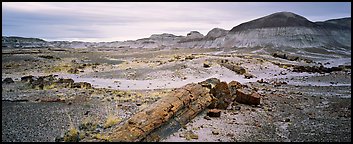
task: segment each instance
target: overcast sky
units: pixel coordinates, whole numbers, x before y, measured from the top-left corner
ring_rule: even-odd
[[[198,31],[205,35],[213,28],[222,28],[228,30],[237,25],[275,12],[286,11],[295,13],[305,17],[311,21],[322,21],[330,19],[346,17],[351,17],[351,2],[299,3],[290,2],[282,3],[271,3],[267,2],[263,3],[255,2],[250,3],[240,2],[204,2],[200,3],[194,2],[188,2],[178,3],[170,2],[124,3],[120,2],[116,3],[110,3],[106,2],[102,3],[97,2],[91,3],[75,2],[67,3],[41,2],[37,3],[11,2],[2,2],[2,35],[7,36],[37,37],[47,40],[60,40],[101,41],[113,41],[134,40],[148,37],[152,34],[170,33],[177,35],[185,35],[191,31]]]

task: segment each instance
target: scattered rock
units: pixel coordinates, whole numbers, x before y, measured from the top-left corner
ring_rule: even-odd
[[[76,88],[91,89],[92,87],[92,85],[90,83],[86,82],[79,82],[77,83],[73,83],[71,87],[72,88]]]
[[[21,78],[21,81],[28,82],[29,82],[30,86],[35,89],[47,89],[58,88],[62,88],[81,87],[82,85],[82,88],[91,88],[90,84],[88,83],[83,82],[76,84],[73,83],[75,82],[71,79],[63,79],[61,78],[57,80],[57,78],[52,75],[47,75],[49,76],[41,76],[37,78],[32,76],[28,76],[24,77]]]
[[[268,82],[267,82],[262,79],[256,81],[259,83],[263,83],[268,84]]]
[[[206,68],[212,67],[211,66],[210,62],[206,61],[203,63],[203,67]]]
[[[227,133],[226,136],[231,137],[235,136],[234,135],[233,133]]]
[[[249,73],[245,73],[244,76],[244,78],[249,79],[254,78],[254,76],[253,75]]]
[[[281,71],[280,74],[282,75],[286,75],[287,73],[283,71]]]
[[[275,87],[280,86],[284,84],[287,84],[287,82],[282,81],[284,82],[278,81],[273,81],[271,84],[275,86]]]
[[[198,135],[193,132],[194,131],[188,130],[190,131],[186,131],[184,135],[185,139],[188,140],[194,139],[198,139]]]
[[[286,54],[275,53],[271,55],[274,57],[280,58],[284,59],[287,59],[288,58]]]
[[[38,101],[43,102],[64,102],[66,101],[58,98],[44,98],[46,99],[41,99]]]
[[[191,55],[189,55],[185,57],[185,60],[191,60],[195,58],[195,56]]]
[[[267,111],[271,112],[272,110],[272,108],[268,108]]]
[[[13,79],[11,78],[5,78],[2,82],[6,84],[14,83]]]
[[[327,68],[321,65],[322,66],[317,67],[319,66],[293,66],[293,72],[301,72],[316,73],[324,74],[325,73],[330,73],[334,71],[341,71],[345,68],[339,67],[335,67]]]
[[[204,115],[204,119],[208,120],[212,120],[211,119],[210,117],[206,115],[205,117]]]
[[[136,106],[141,106],[142,104],[142,102],[141,101],[137,101],[136,104]]]
[[[215,135],[219,135],[221,133],[217,130],[212,130],[212,134]]]
[[[90,112],[88,109],[84,114],[84,115],[88,115]]]
[[[76,68],[70,68],[67,72],[71,74],[78,74],[79,72],[80,71]]]
[[[207,115],[207,116],[212,117],[220,117],[221,113],[221,110],[215,109],[210,109],[212,110],[208,110]]]
[[[238,111],[241,110],[241,106],[233,106],[234,107],[231,109],[236,110]]]
[[[59,136],[55,137],[55,140],[53,141],[58,142],[63,142],[64,140],[64,136]]]
[[[21,77],[21,81],[24,82],[30,82],[34,81],[34,76],[30,75],[28,76]]]
[[[16,102],[28,102],[30,100],[24,99],[13,99],[11,100],[1,100],[3,101]]]
[[[47,59],[54,59],[54,57],[49,55],[39,55],[41,56],[37,56],[39,57]]]
[[[309,62],[311,61],[307,59],[298,58],[300,57],[296,56],[293,56],[281,53],[275,53],[271,55],[274,57],[280,58],[292,61],[298,61],[303,60]]]

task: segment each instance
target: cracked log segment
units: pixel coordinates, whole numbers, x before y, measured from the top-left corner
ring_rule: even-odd
[[[214,98],[210,92],[209,88],[204,87],[199,84],[191,83],[177,89],[174,89],[168,96],[164,97],[151,105],[147,108],[139,112],[132,117],[122,126],[112,131],[114,132],[108,136],[111,141],[127,141],[131,142],[146,141],[158,141],[163,138],[171,134],[177,130],[183,125],[187,124],[187,122],[193,118],[201,112],[211,104]]]

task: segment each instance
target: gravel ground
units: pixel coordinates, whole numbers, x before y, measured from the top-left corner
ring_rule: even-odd
[[[89,52],[85,53],[72,51],[68,52],[48,52],[44,50],[45,55],[54,55],[62,58],[49,60],[38,58],[37,54],[31,55],[7,55],[3,57],[2,70],[2,80],[9,76],[16,81],[12,84],[2,84],[2,142],[25,142],[54,141],[56,137],[63,135],[70,125],[77,127],[85,117],[96,117],[99,124],[103,124],[109,114],[122,118],[121,122],[111,128],[103,129],[98,133],[105,133],[117,127],[139,110],[148,106],[166,93],[160,88],[170,88],[179,87],[191,82],[203,81],[208,78],[215,77],[227,82],[237,80],[242,83],[257,88],[259,93],[263,96],[261,106],[252,106],[241,104],[234,104],[230,110],[223,110],[220,118],[204,119],[207,110],[200,114],[183,128],[161,141],[231,141],[250,142],[266,141],[303,142],[314,141],[325,142],[329,141],[346,142],[351,142],[351,69],[324,75],[301,73],[293,73],[270,62],[272,61],[296,64],[298,62],[290,62],[276,59],[267,55],[238,55],[231,57],[223,52],[217,52],[213,49],[206,50],[188,49],[186,50],[165,50],[159,51],[131,50],[112,53],[104,52],[94,53]],[[81,89],[64,89],[36,90],[30,89],[19,81],[23,75],[50,75],[42,71],[48,69],[51,65],[64,63],[70,64],[73,59],[89,59],[91,63],[98,62],[108,63],[99,65],[96,72],[88,68],[75,77],[83,76],[87,79],[94,75],[99,78],[112,77],[123,78],[121,72],[132,72],[136,70],[137,74],[116,83],[111,79],[107,79],[111,85],[111,89],[123,89],[127,92],[138,92],[140,96],[128,94],[118,97],[108,89],[110,85],[103,83],[101,87],[108,88],[103,91],[96,89],[91,91],[98,91],[102,93],[93,93],[89,90]],[[205,69],[202,64],[205,60],[215,60],[224,59],[233,60],[242,64],[256,78],[248,79],[214,63],[211,68]],[[205,53],[209,51],[208,55],[191,60],[168,62],[159,66],[154,60],[170,60],[175,55],[185,56],[194,53]],[[37,98],[55,98],[61,95],[68,101],[64,102],[37,102]],[[144,63],[131,62],[135,60],[147,60],[151,66],[147,68]],[[262,84],[255,82],[263,78],[271,84]],[[272,82],[283,81],[289,83],[275,86]],[[192,133],[196,134],[198,138],[193,139],[185,138]],[[98,80],[91,82],[93,86],[100,84]],[[10,102],[13,100],[29,100],[26,102]],[[152,80],[162,79],[159,84]],[[281,71],[288,74],[280,75]],[[89,138],[82,141],[91,141]],[[147,80],[147,76],[153,79]],[[134,84],[138,90],[134,90]]]

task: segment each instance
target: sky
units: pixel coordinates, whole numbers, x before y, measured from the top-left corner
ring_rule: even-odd
[[[213,28],[222,28],[228,30],[242,23],[274,13],[283,11],[292,12],[305,17],[311,21],[323,21],[336,18],[351,17],[351,3],[349,2],[278,2],[130,2],[89,2],[2,2],[2,36],[9,36],[34,37],[50,41],[58,40],[99,42],[100,41],[117,41],[134,40],[142,38],[146,38],[154,34],[170,33],[170,34],[186,36],[191,31],[198,31],[205,35]]]

